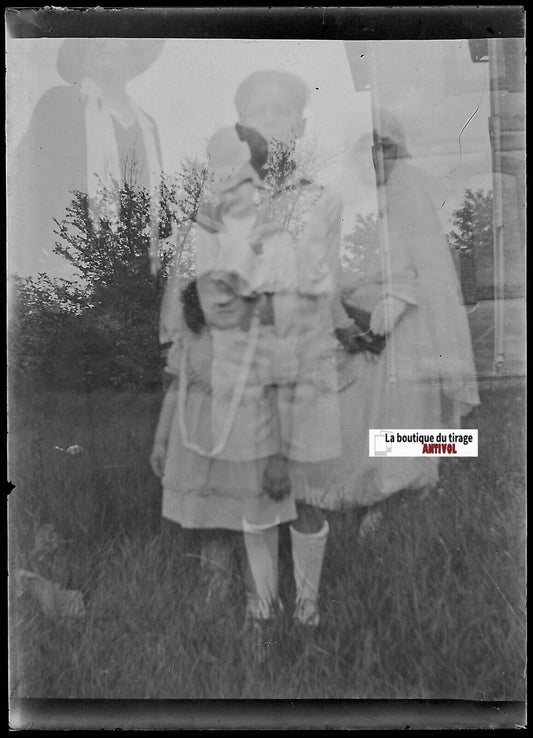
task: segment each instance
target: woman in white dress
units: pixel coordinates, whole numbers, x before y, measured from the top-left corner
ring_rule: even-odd
[[[328,480],[324,485],[327,507],[348,505],[371,506],[402,490],[426,490],[435,486],[439,478],[439,458],[369,458],[368,429],[427,429],[460,427],[462,419],[479,401],[470,332],[454,262],[430,195],[431,187],[427,175],[411,163],[402,132],[396,120],[385,112],[381,113],[381,135],[362,137],[351,149],[353,157],[366,153],[367,167],[355,163],[361,174],[359,189],[345,189],[344,199],[357,207],[358,192],[377,192],[383,215],[382,222],[388,238],[388,252],[377,231],[378,218],[366,220],[366,236],[355,257],[356,270],[344,272],[342,297],[349,315],[360,309],[369,313],[369,329],[375,334],[387,336],[385,349],[377,356],[362,353],[346,357],[353,381],[340,391],[343,450],[342,459],[321,469]],[[377,156],[373,141],[382,149],[381,182],[371,169],[372,153],[377,170]],[[369,237],[368,223],[376,225],[375,239]]]

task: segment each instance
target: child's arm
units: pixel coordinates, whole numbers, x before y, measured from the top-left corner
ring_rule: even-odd
[[[175,412],[178,393],[178,380],[175,376],[165,395],[163,402],[155,435],[154,442],[150,458],[150,463],[154,474],[158,477],[163,477],[172,420]]]

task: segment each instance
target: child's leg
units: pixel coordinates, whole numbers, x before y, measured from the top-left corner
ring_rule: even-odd
[[[279,534],[278,526],[265,527],[254,525],[243,519],[244,540],[253,589],[247,584],[247,617],[260,620],[268,619],[273,616],[278,597],[278,556]]]
[[[329,529],[327,522],[317,505],[306,502],[307,499],[321,499],[317,493],[324,482],[324,474],[321,465],[328,462],[314,461],[325,452],[328,456],[334,456],[334,447],[336,424],[328,421],[329,417],[322,417],[316,410],[317,399],[321,397],[308,386],[297,386],[293,399],[292,434],[290,441],[289,467],[291,486],[296,502],[298,517],[290,526],[294,578],[296,587],[296,604],[294,618],[303,625],[317,626],[319,622],[318,595],[323,562]],[[308,461],[298,461],[295,459],[305,459],[307,455]]]
[[[318,596],[323,562],[329,528],[328,523],[318,508],[305,503],[298,503],[298,518],[290,527],[291,542],[294,574],[296,589],[296,604],[294,616],[296,620],[305,625],[315,626],[319,624]]]

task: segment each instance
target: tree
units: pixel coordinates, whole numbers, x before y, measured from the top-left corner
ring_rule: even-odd
[[[80,325],[87,302],[87,296],[84,289],[66,280],[53,280],[41,273],[36,279],[15,277],[12,286],[12,299],[9,312],[9,367],[11,384],[23,377],[27,379],[31,377],[33,383],[39,388],[61,385],[72,387],[72,372],[79,372],[83,356]]]
[[[194,245],[194,225],[202,199],[204,195],[207,176],[207,165],[203,162],[187,158],[182,164],[179,172],[173,180],[167,177],[162,179],[162,200],[166,205],[163,217],[165,223],[171,230],[173,235],[171,244],[162,250],[162,278],[168,278],[170,265],[176,261],[181,275],[185,277],[193,277],[195,272]]]
[[[358,214],[355,220],[353,230],[343,238],[343,252],[341,255],[341,263],[342,267],[346,272],[359,274],[364,273],[367,259],[375,259],[379,254],[380,248],[377,216],[374,212],[365,214]]]
[[[158,340],[159,311],[165,279],[174,255],[174,240],[183,273],[189,275],[194,265],[192,246],[187,240],[199,205],[206,167],[196,162],[186,162],[175,180],[163,178],[161,182],[158,219],[159,235],[162,240],[160,273],[156,279],[150,273],[151,218],[149,193],[137,185],[135,161],[129,161],[122,182],[101,189],[98,201],[89,203],[86,193],[76,191],[64,218],[56,221],[58,238],[54,251],[69,261],[77,274],[76,280],[53,280],[42,274],[37,278],[15,279],[12,315],[10,330],[13,367],[16,374],[39,377],[39,385],[87,390],[102,386],[115,387],[133,386],[148,389],[160,387],[161,361]],[[171,235],[170,243],[163,240]]]
[[[453,223],[456,228],[448,234],[449,245],[459,253],[461,268],[461,285],[465,304],[475,303],[480,299],[493,298],[493,287],[492,283],[483,289],[478,286],[477,270],[482,262],[489,265],[492,271],[493,227],[492,216],[493,200],[491,190],[486,192],[482,189],[474,190],[466,189],[462,206],[453,212]]]
[[[472,254],[475,249],[492,249],[493,241],[493,232],[492,215],[493,199],[491,190],[486,192],[482,189],[474,190],[466,189],[462,206],[453,212],[453,223],[457,230],[452,230],[448,236],[450,245],[462,254]]]
[[[173,263],[181,277],[190,278],[195,274],[195,221],[205,190],[207,167],[203,161],[185,160],[175,177],[162,176],[158,200],[160,205],[157,220],[159,229],[161,268],[156,279],[150,274],[151,194],[138,185],[136,161],[132,158],[125,163],[121,182],[100,188],[99,197],[90,201],[86,193],[76,191],[64,217],[56,220],[58,240],[53,251],[70,262],[76,274],[75,280],[53,280],[41,274],[37,279],[15,280],[11,330],[13,365],[18,375],[35,376],[43,386],[90,390],[97,387],[123,387],[128,385],[148,389],[160,387],[161,359],[158,340],[159,314],[164,287]],[[297,237],[305,215],[319,197],[320,188],[298,186],[308,181],[307,174],[316,162],[310,152],[294,161],[294,152],[279,145],[270,152],[265,192],[265,207]]]
[[[298,148],[294,142],[289,143],[273,139],[268,144],[268,156],[263,168],[264,176],[262,186],[258,192],[256,204],[262,220],[282,225],[294,239],[298,240],[311,212],[318,202],[322,194],[322,187],[314,180],[320,166],[319,156],[314,144]]]

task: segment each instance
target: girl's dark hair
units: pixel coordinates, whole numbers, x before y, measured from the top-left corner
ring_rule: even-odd
[[[182,291],[181,296],[184,318],[187,326],[194,334],[199,334],[206,324],[205,317],[200,303],[197,286],[197,280],[193,279]]]
[[[264,179],[267,173],[265,168],[268,158],[268,142],[256,129],[237,123],[235,127],[240,140],[248,143],[251,155],[250,163],[261,179]]]

